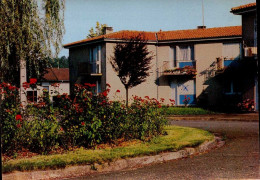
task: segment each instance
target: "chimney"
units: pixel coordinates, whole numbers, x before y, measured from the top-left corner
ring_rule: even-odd
[[[197,29],[206,29],[206,26],[197,26]]]
[[[113,33],[113,27],[105,27],[105,34],[108,34]]]

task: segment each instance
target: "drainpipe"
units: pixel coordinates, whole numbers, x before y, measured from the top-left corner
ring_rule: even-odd
[[[158,61],[158,38],[157,33],[155,33],[156,39],[156,78],[157,92],[157,101],[159,97],[159,76]]]

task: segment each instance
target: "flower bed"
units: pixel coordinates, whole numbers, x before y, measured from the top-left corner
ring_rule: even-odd
[[[154,99],[135,97],[132,104],[128,107],[118,101],[110,101],[107,96],[110,90],[109,84],[104,92],[94,95],[91,90],[94,84],[75,85],[75,94],[72,98],[66,94],[58,95],[59,102],[54,109],[49,100],[49,95],[43,92],[43,97],[40,98],[37,103],[31,104],[26,107],[21,107],[19,97],[19,89],[7,83],[2,83],[0,89],[3,99],[1,105],[2,131],[2,137],[3,153],[9,155],[13,155],[17,152],[24,150],[42,154],[46,154],[56,149],[68,149],[78,147],[85,147],[90,148],[94,147],[98,144],[105,143],[112,143],[119,139],[127,140],[136,139],[145,141],[150,139],[163,133],[163,126],[167,123],[159,110],[161,103]],[[36,81],[31,79],[30,83],[25,83],[26,87],[35,86]],[[120,93],[118,90],[116,93]]]

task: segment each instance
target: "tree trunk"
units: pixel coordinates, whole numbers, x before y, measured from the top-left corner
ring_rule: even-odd
[[[125,87],[126,91],[126,107],[128,107],[128,87]]]
[[[23,87],[23,82],[27,82],[27,78],[26,63],[26,59],[25,61],[22,57],[20,60],[20,81],[19,79],[20,83],[20,97],[21,103],[23,106],[24,107],[26,105],[27,101],[26,92],[24,88]]]

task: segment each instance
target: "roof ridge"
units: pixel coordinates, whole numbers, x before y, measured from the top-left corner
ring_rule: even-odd
[[[160,32],[158,33],[163,32],[161,33],[166,32],[171,32],[180,31],[184,31],[199,30],[204,30],[215,29],[226,28],[239,27],[243,27],[241,26],[225,26],[221,27],[213,27],[201,29],[196,29],[198,28],[194,29],[191,29],[177,30],[161,31],[159,31],[156,33]]]

